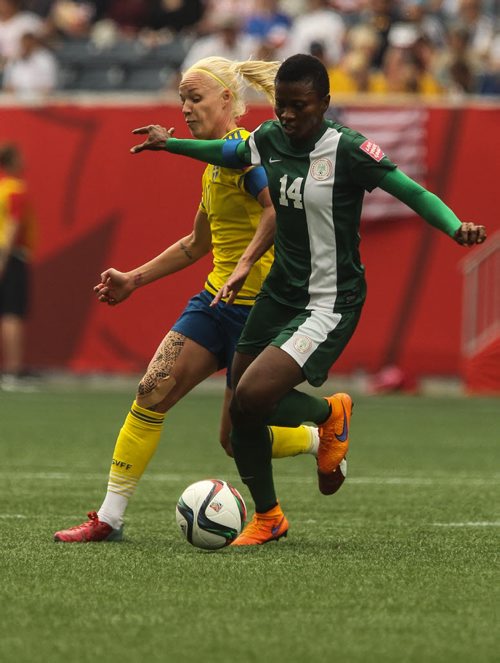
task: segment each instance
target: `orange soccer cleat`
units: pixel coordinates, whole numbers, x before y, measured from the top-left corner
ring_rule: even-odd
[[[319,445],[317,462],[318,466],[318,480],[320,492],[324,494],[333,494],[339,489],[344,481],[346,472],[345,464],[340,466],[345,457],[349,446],[349,426],[353,405],[351,397],[344,393],[338,393],[326,398],[331,407],[331,413],[329,417],[319,428]]]
[[[114,529],[106,522],[100,521],[96,512],[89,512],[88,515],[89,520],[81,524],[68,529],[59,531],[54,534],[54,541],[58,542],[75,543],[97,542],[106,541],[121,541],[123,537],[123,526],[118,529]]]
[[[289,525],[287,520],[278,504],[267,512],[263,513],[255,513],[252,519],[237,538],[232,542],[231,546],[260,545],[287,536]]]

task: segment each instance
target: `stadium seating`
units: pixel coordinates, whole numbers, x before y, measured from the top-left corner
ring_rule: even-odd
[[[55,52],[60,66],[60,91],[155,91],[165,89],[180,66],[187,51],[187,45],[183,39],[177,38],[168,43],[149,48],[136,41],[120,41],[107,48],[98,48],[88,40],[73,40],[64,42]]]

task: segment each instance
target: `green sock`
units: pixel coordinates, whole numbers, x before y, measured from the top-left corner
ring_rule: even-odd
[[[330,411],[329,403],[323,398],[319,398],[296,390],[291,390],[278,404],[276,408],[270,416],[267,423],[277,426],[292,427],[298,426],[304,422],[313,422],[317,424],[323,423],[329,415]]]
[[[234,458],[242,481],[247,485],[254,501],[256,513],[264,513],[277,504],[277,500],[274,486],[271,460],[272,454],[272,447],[269,430],[266,425],[261,425],[241,428],[233,427],[231,437]]]

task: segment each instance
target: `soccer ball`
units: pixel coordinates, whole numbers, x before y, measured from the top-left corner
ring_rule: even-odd
[[[192,484],[186,488],[178,500],[176,508],[176,519],[182,534],[191,544],[202,549],[213,550],[227,546],[239,535],[246,519],[246,506],[241,495],[232,485],[225,481],[217,479],[207,479]]]

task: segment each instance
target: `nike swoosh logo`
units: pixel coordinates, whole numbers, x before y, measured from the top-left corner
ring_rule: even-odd
[[[277,534],[279,531],[280,526],[282,521],[281,520],[279,524],[274,526],[271,528],[271,532],[273,536]]]
[[[283,161],[281,159],[277,159],[269,158],[269,163],[274,163]]]
[[[339,435],[335,434],[336,439],[339,441],[344,442],[347,440],[348,434],[348,427],[347,418],[344,405],[342,401],[342,406],[344,414],[344,421],[342,433]]]

